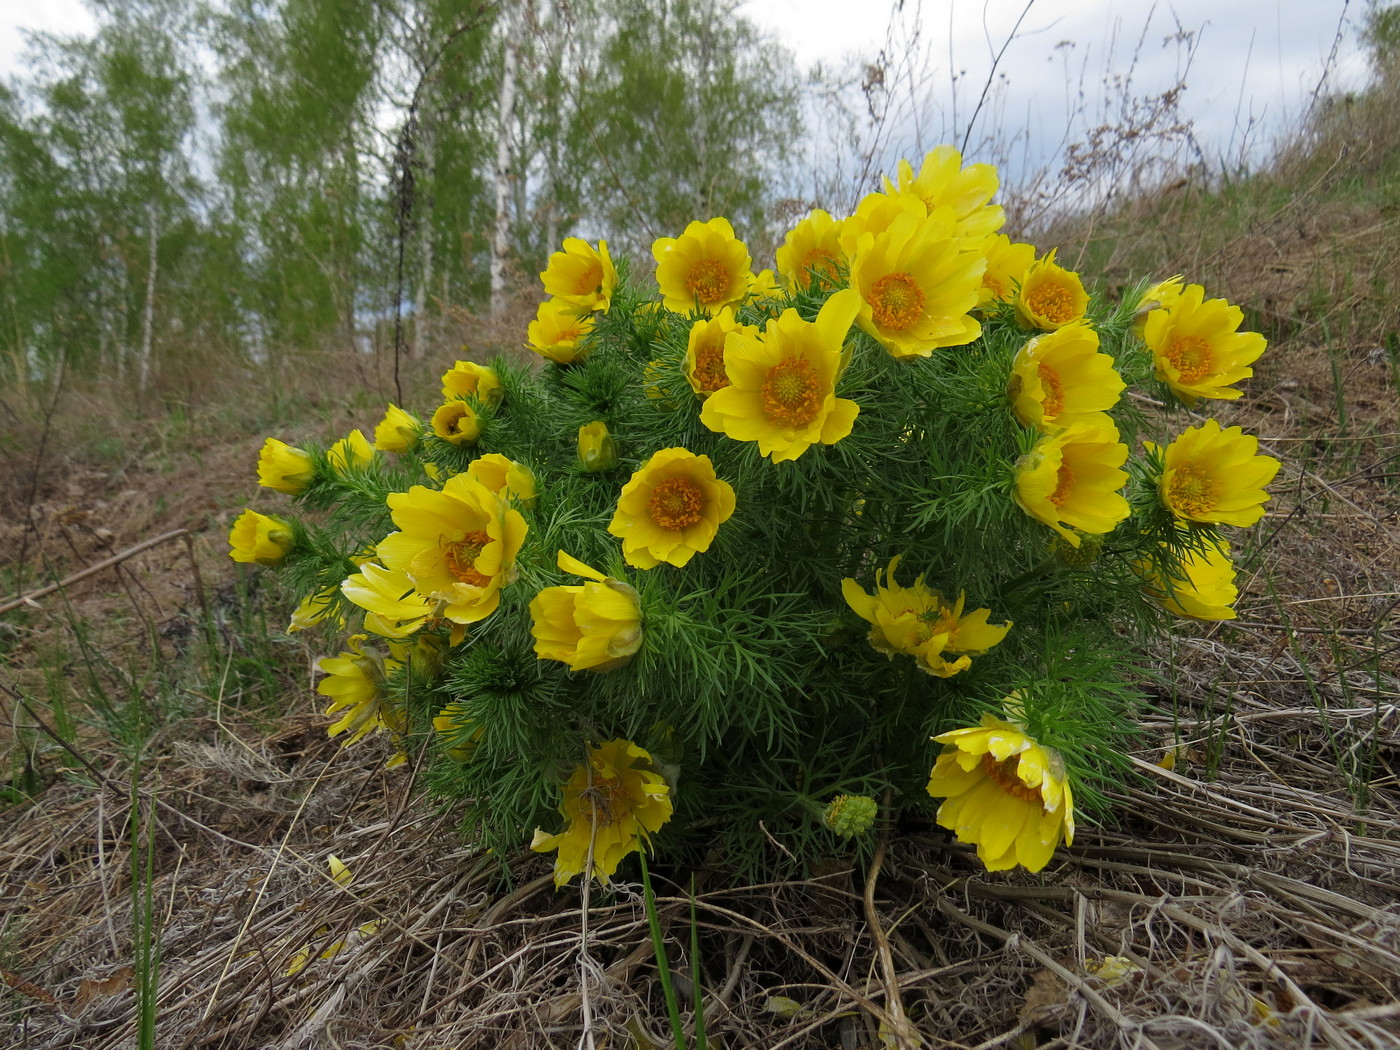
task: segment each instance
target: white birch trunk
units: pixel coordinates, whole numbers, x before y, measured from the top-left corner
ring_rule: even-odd
[[[413,339],[409,355],[419,359],[424,355],[428,336],[427,301],[434,273],[432,218],[421,206],[431,200],[431,195],[420,195],[418,199],[420,207],[416,225],[420,248],[420,272],[415,293]],[[422,158],[423,181],[431,188],[435,173],[435,130],[428,119],[420,123],[419,154]]]
[[[149,384],[152,360],[154,313],[154,298],[156,285],[158,258],[158,231],[156,206],[153,200],[148,205],[148,263],[143,320],[142,339],[138,363],[138,388],[144,392]]]
[[[519,0],[512,0],[506,6],[503,63],[498,102],[497,154],[494,173],[495,185],[495,225],[491,242],[490,271],[490,312],[492,317],[499,317],[505,308],[506,258],[509,246],[512,169],[511,133],[514,120],[516,77],[519,54],[520,21]]]

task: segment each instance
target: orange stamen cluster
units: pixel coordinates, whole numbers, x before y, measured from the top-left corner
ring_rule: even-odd
[[[902,331],[912,326],[921,316],[925,299],[923,292],[911,277],[903,272],[884,275],[873,283],[868,300],[872,308],[874,321],[880,326],[897,331]]]
[[[1061,507],[1068,499],[1074,484],[1074,475],[1069,465],[1062,462],[1057,473],[1057,488],[1049,498],[1056,507]]]
[[[648,507],[653,521],[662,528],[679,529],[695,524],[701,519],[704,501],[700,488],[689,477],[678,476],[664,479],[654,487],[648,501]]]
[[[760,389],[763,409],[770,422],[795,427],[806,427],[816,418],[821,409],[824,398],[816,375],[808,362],[800,358],[788,358],[769,368]]]
[[[1177,468],[1173,473],[1168,488],[1169,501],[1178,512],[1195,517],[1205,516],[1215,509],[1218,499],[1217,486],[1209,476],[1188,466]]]
[[[721,261],[715,259],[705,258],[693,264],[686,278],[686,288],[702,306],[711,306],[725,300],[729,285],[729,274]]]
[[[1039,363],[1036,369],[1044,390],[1042,402],[1042,411],[1044,416],[1049,419],[1053,419],[1059,415],[1063,408],[1064,398],[1063,386],[1059,375],[1052,369],[1043,363]]]
[[[702,391],[710,393],[731,385],[725,368],[723,346],[712,345],[697,347],[695,355],[694,377]]]
[[[467,534],[462,540],[445,545],[447,569],[459,581],[476,586],[486,586],[489,582],[489,578],[476,570],[473,563],[490,541],[490,537],[485,531],[476,531]]]
[[[1005,792],[1022,801],[1040,803],[1042,799],[1038,789],[1028,787],[1018,776],[1016,771],[1019,766],[1019,758],[1015,755],[999,761],[989,752],[982,756],[981,766],[984,774]]]
[[[1075,319],[1074,298],[1070,289],[1062,285],[1048,282],[1039,285],[1031,291],[1027,297],[1027,303],[1033,314],[1055,324],[1065,324]]]
[[[1163,355],[1179,373],[1182,382],[1195,382],[1210,374],[1213,368],[1213,354],[1209,342],[1196,336],[1184,336],[1173,341],[1170,346]]]

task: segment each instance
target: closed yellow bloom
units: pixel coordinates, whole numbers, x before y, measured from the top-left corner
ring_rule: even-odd
[[[340,474],[362,470],[371,464],[374,458],[374,450],[364,433],[357,428],[344,438],[333,444],[327,452],[327,461],[333,471]]]
[[[607,312],[618,280],[616,269],[610,257],[606,241],[600,240],[596,249],[580,238],[567,238],[563,243],[563,250],[550,255],[547,267],[540,275],[546,294],[574,304],[583,310]]]
[[[755,326],[738,324],[731,308],[726,307],[713,318],[696,320],[690,330],[684,368],[687,380],[698,397],[707,399],[713,392],[729,385],[729,379],[725,370],[724,347],[729,333],[742,332],[750,336],[758,336],[759,329]]]
[[[640,602],[635,589],[588,566],[560,550],[557,556],[558,568],[591,581],[579,586],[559,586],[542,589],[529,606],[536,657],[565,662],[572,671],[587,670],[605,672],[623,665],[639,650],[642,640]]]
[[[498,405],[504,394],[499,378],[493,368],[470,361],[456,361],[453,367],[442,375],[442,395],[446,399],[473,397],[486,406]]]
[[[603,421],[594,421],[580,427],[578,433],[578,456],[580,465],[586,472],[600,472],[612,469],[618,463],[618,451],[616,442]]]
[[[970,667],[972,656],[980,655],[1001,642],[1012,625],[1010,621],[999,626],[988,624],[990,608],[979,609],[964,615],[965,595],[960,595],[956,603],[950,606],[939,592],[927,588],[921,574],[909,588],[898,585],[893,578],[901,557],[891,559],[886,575],[887,586],[877,570],[875,594],[866,593],[853,578],[842,579],[842,593],[849,606],[873,627],[868,639],[874,648],[892,658],[896,654],[913,655],[921,671],[945,679]],[[955,660],[946,659],[944,653],[955,655]]]
[[[334,608],[334,597],[338,590],[338,586],[332,585],[314,593],[303,599],[292,613],[286,633],[290,634],[307,629],[324,621],[331,616]],[[336,626],[344,627],[344,617],[335,615]]]
[[[561,833],[549,834],[537,828],[530,848],[538,852],[558,851],[553,879],[558,888],[587,869],[591,850],[593,868],[586,875],[606,884],[626,856],[649,843],[649,833],[657,832],[672,816],[671,792],[664,778],[653,767],[650,754],[632,741],[620,739],[588,748],[587,762],[577,767],[564,788],[560,811],[568,824]]]
[[[1015,299],[1015,305],[1018,319],[1024,327],[1051,331],[1085,318],[1089,300],[1078,274],[1061,267],[1055,262],[1056,250],[1051,250],[1045,257],[1035,262],[1026,273]]]
[[[776,462],[795,459],[815,443],[833,444],[849,435],[859,410],[854,401],[835,397],[835,383],[845,363],[844,341],[862,303],[857,293],[849,288],[833,294],[820,309],[815,322],[806,322],[792,308],[767,323],[761,335],[742,328],[725,336],[724,361],[730,384],[712,393],[702,406],[701,423],[738,441],[757,441],[760,453]]]
[[[950,210],[955,222],[954,236],[969,244],[975,244],[999,230],[1005,219],[1004,209],[989,203],[999,187],[997,171],[991,164],[979,163],[963,167],[961,152],[949,145],[939,145],[927,154],[916,176],[908,160],[900,160],[897,168],[898,186],[885,179],[887,193],[911,194],[921,199],[930,215],[941,207]]]
[[[466,400],[450,400],[441,405],[434,413],[432,420],[432,429],[437,436],[457,446],[461,446],[475,443],[480,434],[480,421],[478,415]]]
[[[473,478],[463,474],[447,479],[441,491],[415,485],[407,493],[392,493],[386,498],[394,522],[400,529],[379,543],[376,549],[386,569],[404,572],[418,592],[443,604],[439,614],[457,624],[469,624],[488,617],[499,604],[501,588],[515,578],[515,560],[528,529],[521,513]]]
[[[1099,337],[1096,331],[1084,323],[1072,323],[1052,332],[1030,339],[1013,360],[1009,392],[1015,414],[1022,424],[1045,431],[1075,423],[1102,423],[1106,421],[1103,414],[1117,403],[1125,384],[1115,369],[1113,357],[1099,352]]]
[[[814,283],[824,287],[833,286],[846,262],[840,243],[841,223],[824,210],[813,211],[790,231],[776,253],[776,268],[790,289],[795,291],[806,289]]]
[[[1273,457],[1257,454],[1258,440],[1235,426],[1223,429],[1216,420],[1210,419],[1200,426],[1188,428],[1167,447],[1163,458],[1164,468],[1159,483],[1159,493],[1163,504],[1178,518],[1186,521],[1247,527],[1256,523],[1264,514],[1263,503],[1270,498],[1265,489],[1282,465]],[[1158,446],[1148,443],[1149,450],[1156,452]]]
[[[887,231],[896,219],[907,211],[912,211],[916,217],[929,217],[929,212],[921,200],[912,194],[875,192],[867,195],[860,201],[854,214],[841,221],[837,235],[841,251],[848,263],[857,253],[862,238],[866,236],[877,237]],[[953,228],[953,216],[951,210],[944,208],[935,213],[938,221],[950,232]]]
[[[466,471],[467,476],[480,482],[493,493],[507,497],[527,509],[533,506],[536,498],[536,484],[534,475],[526,465],[513,461],[500,453],[492,453],[474,459]]]
[[[1013,301],[1018,287],[1035,261],[1037,253],[1033,244],[1013,242],[1005,234],[997,234],[988,238],[982,249],[987,259],[987,268],[983,275],[978,307],[984,309],[995,303]]]
[[[402,664],[365,648],[366,635],[354,635],[347,641],[349,649],[334,657],[325,657],[317,661],[317,667],[325,675],[317,685],[317,691],[333,701],[326,711],[327,716],[344,710],[343,716],[328,728],[328,734],[333,737],[345,733],[350,734],[341,742],[344,747],[352,746],[373,730],[383,728],[402,731],[404,723],[402,713],[389,702],[385,688],[386,676]]]
[[[970,314],[978,302],[986,259],[980,252],[963,250],[945,218],[925,215],[917,200],[910,199],[886,231],[877,236],[867,233],[860,238],[850,265],[850,283],[863,299],[857,323],[898,359],[929,356],[933,349],[968,344],[980,336],[981,326]]]
[[[383,451],[398,453],[407,452],[418,444],[424,426],[416,417],[390,402],[387,407],[385,416],[374,430],[374,448]]]
[[[1150,311],[1143,326],[1143,340],[1154,355],[1156,377],[1167,385],[1178,399],[1188,406],[1194,405],[1199,398],[1236,399],[1242,395],[1233,385],[1253,375],[1251,364],[1261,356],[1266,346],[1265,338],[1258,333],[1237,331],[1243,319],[1243,311],[1221,299],[1204,300],[1204,288],[1195,284],[1187,286],[1169,308]]]
[[[1033,873],[1045,867],[1062,838],[1072,845],[1075,828],[1072,791],[1058,753],[1038,743],[1015,724],[984,713],[980,726],[950,731],[933,738],[946,747],[934,765],[926,791],[932,796],[945,798],[937,813],[938,824],[953,831],[959,841],[976,845],[979,858],[990,871],[1007,870],[1019,864]]]
[[[1144,334],[1146,320],[1155,310],[1170,310],[1179,302],[1185,289],[1183,275],[1176,275],[1151,286],[1144,292],[1134,313],[1134,332],[1140,339]]]
[[[1143,591],[1174,615],[1202,621],[1222,621],[1236,619],[1236,613],[1233,607],[1238,598],[1234,567],[1228,542],[1208,539],[1203,550],[1186,550],[1181,557],[1179,571],[1165,574],[1156,566],[1144,563],[1134,566],[1143,578]]]
[[[391,570],[373,562],[367,562],[360,565],[360,571],[346,578],[339,587],[341,592],[350,602],[366,611],[365,628],[373,633],[386,638],[403,638],[422,627],[432,616],[437,603],[418,591],[406,572]]]
[[[732,486],[716,477],[710,458],[696,455],[679,446],[657,451],[631,478],[622,491],[607,531],[622,539],[624,559],[631,567],[651,569],[663,562],[682,568],[695,554],[708,550],[720,525],[732,515],[736,503]]]
[[[294,538],[290,526],[281,519],[246,509],[233,523],[229,536],[231,559],[241,563],[253,563],[269,566],[280,564],[293,546]]]
[[[594,326],[594,315],[567,301],[553,298],[542,303],[538,309],[536,319],[528,325],[528,348],[559,364],[569,364],[586,355],[588,348],[581,342]]]
[[[1077,424],[1043,437],[1017,464],[1014,495],[1018,504],[1029,515],[1052,528],[1076,549],[1082,541],[1073,529],[1092,534],[1110,533],[1129,513],[1129,506],[1120,492],[1129,475],[1120,468],[1129,454],[1112,423],[1100,426]]]
[[[714,218],[705,223],[691,221],[680,238],[660,238],[653,243],[652,252],[657,263],[656,278],[665,307],[677,313],[688,314],[695,311],[712,316],[727,305],[737,305],[747,296],[750,280],[750,257],[747,247],[736,238],[729,222],[723,218]]]
[[[305,451],[274,438],[267,438],[261,449],[257,468],[259,484],[289,495],[299,495],[314,478],[314,458]]]

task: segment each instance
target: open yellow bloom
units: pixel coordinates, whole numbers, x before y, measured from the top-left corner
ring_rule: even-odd
[[[945,217],[924,215],[918,201],[908,197],[901,212],[881,235],[862,234],[850,265],[850,286],[859,292],[862,302],[857,322],[896,358],[928,357],[933,349],[967,344],[980,336],[980,324],[969,315],[977,305],[986,259],[980,252],[963,250]]]
[[[687,380],[698,397],[707,399],[713,392],[731,384],[725,369],[724,346],[729,333],[741,332],[755,338],[760,330],[756,326],[738,324],[731,308],[726,307],[713,318],[696,320],[690,330],[684,369]]]
[[[681,447],[659,450],[633,475],[623,489],[607,531],[622,539],[624,559],[631,567],[653,569],[663,561],[680,568],[695,555],[708,549],[720,525],[732,515],[735,505],[734,490],[728,483],[717,478],[709,457],[696,455]]]
[[[999,187],[997,171],[991,164],[977,163],[963,167],[961,153],[950,145],[939,145],[927,154],[916,176],[908,160],[900,160],[897,169],[898,187],[885,178],[886,193],[911,194],[921,199],[930,215],[940,208],[948,208],[954,217],[954,236],[970,245],[978,243],[1001,228],[1005,220],[1004,209],[989,203]]]
[[[591,581],[580,586],[556,586],[541,590],[529,606],[537,658],[565,662],[572,671],[587,670],[603,672],[622,666],[639,650],[642,640],[640,602],[635,589],[590,567],[560,550],[557,555],[558,568]]]
[[[373,730],[381,728],[402,731],[404,724],[402,713],[390,704],[385,688],[386,675],[401,666],[400,662],[383,658],[372,650],[365,650],[366,635],[354,635],[348,641],[349,651],[343,651],[338,656],[321,658],[317,662],[317,668],[326,676],[317,684],[317,691],[333,700],[325,714],[331,715],[343,710],[345,714],[327,729],[331,737],[346,733],[350,734],[341,744],[346,747],[352,746]]]
[[[432,429],[437,436],[454,445],[459,446],[475,443],[480,434],[480,421],[478,415],[466,400],[450,400],[441,405],[434,413],[432,420]]]
[[[1203,551],[1188,550],[1182,555],[1179,572],[1164,575],[1156,566],[1145,564],[1134,566],[1143,577],[1143,591],[1174,615],[1204,621],[1220,621],[1236,619],[1236,613],[1233,607],[1238,598],[1234,567],[1228,543],[1222,540],[1208,540]]]
[[[592,867],[585,877],[595,877],[605,885],[626,856],[649,842],[649,833],[657,832],[672,816],[671,792],[664,778],[653,768],[650,754],[632,741],[620,739],[589,748],[587,762],[577,767],[564,788],[560,811],[568,823],[566,829],[554,835],[537,828],[530,848],[540,853],[558,849],[554,875],[555,886],[560,888],[588,868],[591,854]]]
[[[389,402],[384,417],[374,430],[374,448],[383,451],[398,453],[407,452],[418,444],[424,426],[416,417],[395,405]]]
[[[1016,417],[1024,425],[1046,431],[1076,423],[1102,423],[1106,421],[1103,414],[1117,403],[1125,384],[1115,369],[1112,356],[1099,352],[1099,337],[1096,331],[1084,323],[1072,323],[1055,331],[1030,339],[1013,360],[1009,392]]]
[[[420,628],[432,617],[437,603],[418,591],[406,572],[391,570],[371,561],[360,565],[360,571],[346,578],[340,585],[341,593],[352,603],[366,611],[365,628],[378,636],[396,639],[405,637]]]
[[[361,470],[370,465],[374,458],[374,451],[367,438],[361,430],[355,429],[344,438],[333,444],[327,451],[327,461],[332,470],[339,474]]]
[[[442,395],[446,399],[473,397],[485,405],[492,406],[499,404],[504,392],[496,372],[488,366],[468,361],[456,361],[453,367],[442,375]]]
[[[1215,419],[1209,419],[1201,426],[1188,428],[1167,447],[1159,487],[1161,502],[1179,519],[1204,523],[1233,525],[1245,527],[1255,524],[1264,514],[1263,505],[1270,497],[1265,490],[1280,468],[1280,462],[1273,457],[1256,454],[1259,441],[1253,436],[1244,434],[1238,425],[1223,429]],[[1158,447],[1148,442],[1147,448],[1155,452]]]
[[[888,586],[884,585],[877,570],[875,594],[866,593],[853,578],[842,579],[842,593],[849,606],[872,626],[868,641],[874,648],[892,658],[897,653],[914,656],[921,671],[945,679],[970,667],[972,656],[980,655],[1001,642],[1012,625],[1010,621],[999,626],[988,624],[990,608],[979,609],[964,615],[965,595],[960,595],[955,605],[949,605],[939,592],[926,588],[921,574],[910,587],[899,586],[893,577],[901,558],[897,556],[891,560],[886,575]],[[956,660],[946,660],[944,653],[955,654]]]
[[[677,313],[688,314],[695,311],[712,316],[727,305],[738,305],[748,294],[750,279],[750,257],[747,247],[737,239],[729,222],[723,218],[715,218],[704,224],[693,220],[679,238],[660,238],[653,243],[652,252],[657,263],[656,278],[665,307]]]
[[[392,493],[386,498],[394,523],[402,530],[391,534],[378,544],[377,551],[386,569],[405,572],[417,591],[444,604],[440,614],[455,623],[468,624],[484,619],[498,607],[501,588],[515,578],[514,563],[528,529],[521,513],[476,480],[464,474],[447,479],[441,491],[414,485],[407,493]]]
[[[990,871],[1006,870],[1020,864],[1033,873],[1046,867],[1061,839],[1072,845],[1075,828],[1072,792],[1058,753],[1036,742],[1015,724],[984,713],[980,726],[950,731],[933,738],[946,747],[933,767],[926,791],[932,796],[945,798],[937,813],[938,824],[953,831],[960,841],[976,845],[979,858]]]
[[[1018,287],[1035,261],[1037,252],[1032,244],[1013,242],[1005,234],[995,234],[987,239],[982,249],[987,259],[987,268],[983,276],[978,306],[985,309],[994,303],[1013,301]]]
[[[1051,527],[1073,547],[1078,548],[1082,539],[1073,530],[1094,534],[1109,533],[1130,514],[1128,503],[1120,493],[1129,476],[1120,468],[1128,456],[1128,447],[1120,441],[1117,430],[1111,423],[1103,426],[1076,424],[1043,437],[1016,465],[1014,498],[1028,515]]]
[[[1051,331],[1085,318],[1089,299],[1078,274],[1061,267],[1055,262],[1056,250],[1051,250],[1046,256],[1038,260],[1027,270],[1015,299],[1017,318],[1024,327]]]
[[[546,294],[574,304],[582,310],[607,312],[618,280],[617,273],[609,254],[606,240],[600,240],[596,249],[580,238],[567,238],[563,243],[563,250],[551,254],[545,271],[539,274]]]
[[[314,478],[314,460],[311,454],[297,447],[289,445],[275,438],[267,438],[261,449],[257,466],[259,484],[289,495],[299,495]]]
[[[578,433],[578,459],[583,470],[587,472],[600,472],[612,469],[618,463],[618,451],[616,442],[603,421],[594,421],[580,427]]]
[[[480,482],[492,492],[514,501],[520,506],[528,508],[533,507],[536,497],[536,484],[534,475],[526,465],[513,461],[499,453],[491,453],[474,459],[465,472],[467,476]]]
[[[815,283],[828,287],[835,283],[846,260],[840,244],[841,223],[824,210],[813,211],[790,231],[776,253],[776,268],[791,290],[803,290]]]
[[[795,459],[815,443],[833,444],[849,435],[859,410],[854,401],[835,398],[835,383],[845,363],[844,341],[861,305],[857,292],[846,288],[832,295],[820,309],[815,322],[806,322],[792,308],[767,323],[761,335],[741,328],[725,337],[724,364],[730,384],[712,393],[702,406],[701,423],[738,441],[757,441],[760,453],[776,462]]]
[[[1266,346],[1265,338],[1258,333],[1237,331],[1243,319],[1243,311],[1221,299],[1205,300],[1202,285],[1187,285],[1170,308],[1150,311],[1143,326],[1143,340],[1154,355],[1156,377],[1167,385],[1178,399],[1188,406],[1194,405],[1199,398],[1238,399],[1242,393],[1232,385],[1252,376],[1252,363],[1261,356]]]
[[[274,566],[281,563],[292,547],[294,538],[290,526],[281,519],[247,509],[235,520],[229,535],[230,557],[237,562]]]
[[[586,355],[588,349],[581,342],[595,324],[592,314],[581,310],[577,305],[564,300],[554,298],[543,301],[538,309],[536,319],[528,325],[528,345],[530,349],[559,364],[569,364]]]

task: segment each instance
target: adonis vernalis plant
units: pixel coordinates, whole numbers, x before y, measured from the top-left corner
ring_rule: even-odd
[[[547,297],[521,340],[538,358],[445,362],[440,403],[387,407],[370,443],[358,430],[322,452],[267,439],[257,469],[277,515],[246,511],[230,533],[233,558],[277,568],[299,601],[289,629],[326,633],[320,692],[331,699],[329,730],[348,747],[375,732],[443,798],[464,800],[464,830],[505,859],[530,846],[555,858],[555,880],[612,879],[639,848],[755,873],[773,858],[804,860],[919,820],[946,827],[991,869],[1042,869],[1104,805],[1104,787],[1123,779],[1156,636],[1180,620],[1230,620],[1238,596],[1230,533],[1259,522],[1278,463],[1237,427],[1146,418],[1143,405],[1237,398],[1264,340],[1239,330],[1240,311],[1177,277],[1143,283],[1118,304],[1104,301],[1054,254],[1001,236],[996,171],[940,146],[916,169],[906,162],[846,220],[815,211],[789,232],[770,271],[753,272],[749,250],[724,217],[701,217],[653,247],[653,271],[636,275],[605,246],[568,238],[541,275]]]

